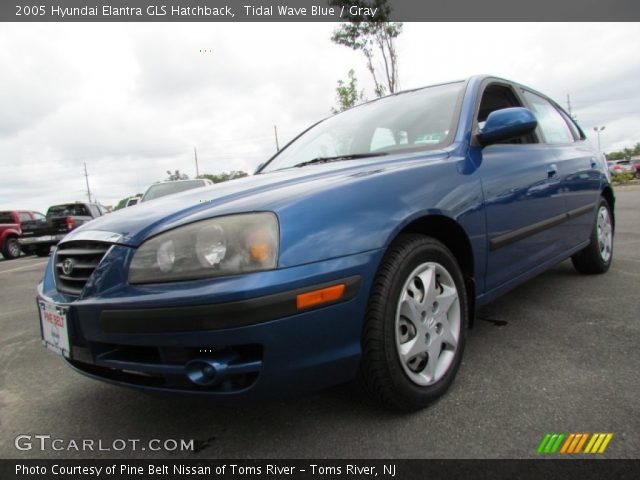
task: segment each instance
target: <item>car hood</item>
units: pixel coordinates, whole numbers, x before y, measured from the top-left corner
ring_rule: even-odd
[[[449,152],[439,150],[390,157],[336,162],[289,169],[251,176],[171,195],[116,211],[87,223],[70,233],[62,242],[80,239],[99,239],[130,246],[137,246],[148,238],[164,231],[192,222],[217,216],[256,211],[274,211],[277,215],[278,209],[322,190],[361,180],[363,176],[384,174],[395,170],[437,161],[447,157]]]

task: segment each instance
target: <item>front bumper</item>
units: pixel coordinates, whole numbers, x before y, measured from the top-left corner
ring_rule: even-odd
[[[69,307],[71,358],[67,360],[73,368],[89,376],[117,384],[153,390],[225,398],[273,396],[322,388],[354,378],[359,364],[361,331],[370,285],[381,254],[378,250],[290,268],[224,278],[150,285],[112,284],[107,280],[117,278],[116,266],[120,265],[120,275],[130,253],[128,248],[115,246],[78,299],[70,297],[56,290],[51,257],[43,282],[38,286],[38,296],[44,300]],[[341,301],[305,311],[296,311],[295,294],[337,283],[346,283],[345,295]],[[214,374],[203,380],[202,372],[207,365]]]
[[[54,235],[47,235],[36,237],[19,238],[18,243],[22,246],[40,245],[47,244],[51,245],[56,244],[66,236],[66,234],[58,234]]]

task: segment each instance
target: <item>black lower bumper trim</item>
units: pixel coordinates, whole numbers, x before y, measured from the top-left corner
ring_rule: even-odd
[[[296,305],[297,295],[343,283],[345,287],[344,295],[339,301],[321,304],[317,308],[323,307],[349,300],[355,297],[361,284],[361,276],[353,276],[347,278],[281,293],[239,301],[208,305],[184,307],[119,310],[104,310],[99,319],[99,327],[106,333],[168,333],[206,331],[257,324],[300,313]]]

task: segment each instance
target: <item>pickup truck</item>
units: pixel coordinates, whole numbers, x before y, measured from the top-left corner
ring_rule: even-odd
[[[27,254],[34,254],[44,257],[49,255],[50,248],[56,244],[73,229],[107,213],[106,209],[99,204],[75,202],[71,203],[56,205],[49,208],[45,217],[29,222],[22,223],[22,235],[18,240],[21,250]]]
[[[23,224],[46,218],[41,213],[30,211],[19,211],[12,210],[8,211],[0,211],[0,251],[5,259],[12,259],[17,258],[20,254],[20,248],[18,239],[21,234],[21,229]]]

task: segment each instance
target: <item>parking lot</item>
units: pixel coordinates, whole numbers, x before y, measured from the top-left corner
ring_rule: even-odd
[[[0,458],[56,457],[95,458],[152,457],[286,458],[327,457],[375,458],[508,458],[535,457],[538,444],[546,432],[613,432],[605,457],[638,457],[640,442],[640,186],[618,188],[617,223],[614,262],[608,274],[601,276],[580,276],[568,260],[483,309],[468,339],[464,361],[453,387],[440,401],[423,411],[410,415],[392,414],[359,402],[351,386],[341,386],[311,395],[257,404],[223,408],[181,398],[153,396],[91,380],[71,371],[58,356],[46,351],[40,343],[34,292],[46,260],[34,256],[0,262],[0,426]],[[91,453],[15,450],[14,438],[21,434],[45,434],[68,441],[72,439],[197,439],[200,452],[98,451]]]

